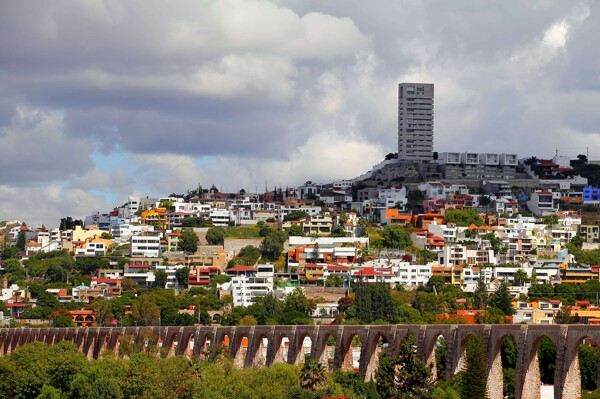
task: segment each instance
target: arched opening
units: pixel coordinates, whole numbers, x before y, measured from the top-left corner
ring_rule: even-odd
[[[348,344],[345,346],[346,350],[341,367],[344,370],[348,370],[359,371],[360,365],[359,363],[360,361],[362,345],[362,342],[358,334],[354,334],[349,340]]]
[[[310,356],[311,355],[313,343],[311,338],[308,334],[302,339],[301,343],[300,354],[301,354],[300,358],[300,362],[303,363],[306,356]]]
[[[576,345],[571,351],[567,351],[567,358],[568,366],[562,393],[562,397],[581,397],[582,392],[590,392],[598,389],[598,365],[600,354],[596,342],[586,337],[578,341]]]
[[[579,346],[577,353],[581,379],[581,387],[582,391],[589,392],[593,391],[599,388],[598,373],[598,366],[600,359],[600,351],[596,342],[586,337]]]
[[[460,372],[465,370],[467,366],[467,347],[469,342],[477,338],[477,335],[470,334],[465,337],[461,343],[460,348],[460,354],[454,371],[454,375]]]
[[[521,397],[524,399],[537,399],[541,396],[546,397],[554,397],[554,374],[556,363],[556,348],[552,340],[546,336],[541,336],[533,346],[522,389],[522,393]]]
[[[489,399],[515,399],[515,391],[516,375],[515,375],[517,356],[517,346],[513,336],[507,334],[497,342],[494,351],[494,355],[488,376],[488,381],[487,388],[489,395]]]
[[[248,337],[244,335],[240,339],[237,343],[237,350],[235,354],[231,353],[234,357],[234,365],[240,368],[244,367],[249,343]]]
[[[435,381],[444,381],[446,378],[446,367],[448,356],[448,346],[445,338],[441,333],[436,339],[434,343],[433,348],[427,360],[427,365],[431,367],[432,376]]]
[[[335,356],[336,348],[337,344],[333,335],[329,334],[325,341],[325,345],[323,351],[319,360],[323,363],[327,371],[333,371],[335,367]]]
[[[268,338],[264,335],[263,335],[257,339],[255,343],[256,345],[255,351],[253,355],[252,364],[258,367],[267,365],[267,359],[268,343],[269,345]]]
[[[369,362],[366,369],[365,380],[369,381],[373,379],[377,370],[379,366],[379,356],[382,351],[386,350],[391,352],[394,349],[390,347],[388,338],[384,334],[379,334],[374,340],[371,344],[369,355]]]
[[[195,341],[193,334],[189,339],[188,342],[187,346],[185,349],[184,353],[184,357],[188,358],[192,358],[193,356]]]
[[[179,344],[179,338],[178,334],[175,334],[173,337],[172,342],[170,346],[171,347],[167,349],[169,355],[177,353],[177,351]]]
[[[277,343],[276,352],[273,360],[273,364],[281,363],[285,363],[289,361],[289,354],[290,342],[289,337],[284,335],[279,338],[279,342]]]

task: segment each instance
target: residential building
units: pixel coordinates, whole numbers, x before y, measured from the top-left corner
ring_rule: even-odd
[[[310,217],[309,220],[305,221],[302,226],[305,234],[307,235],[328,236],[330,235],[333,229],[333,218],[328,215],[316,215]]]
[[[433,160],[433,141],[434,131],[433,126],[434,112],[434,85],[421,83],[399,83],[398,106],[398,158],[400,162],[429,162]]]
[[[245,266],[238,266],[226,270],[227,275],[231,276],[231,281],[220,286],[220,288],[227,290],[231,290],[234,306],[242,306],[247,307],[255,303],[257,298],[265,296],[273,292],[274,268],[273,264],[260,265],[256,268]]]
[[[139,235],[135,235],[130,238],[130,256],[135,257],[159,257],[161,252],[160,249],[160,238],[158,234],[155,235],[150,233]]]
[[[583,238],[584,242],[592,243],[600,241],[600,226],[596,225],[577,225],[578,230],[577,234]]]
[[[588,186],[583,188],[583,202],[587,204],[592,204],[596,205],[600,204],[600,188],[596,188],[591,186]]]
[[[194,266],[195,267],[190,267],[190,271],[188,285],[191,286],[207,286],[210,284],[212,276],[221,274],[221,269],[217,267],[212,266],[208,267]]]
[[[228,226],[231,219],[231,212],[227,209],[212,209],[209,214],[209,217],[213,225],[213,226],[224,227]]]
[[[527,201],[527,205],[529,209],[534,215],[538,216],[544,216],[554,214],[559,211],[560,196],[560,192],[544,191],[536,191],[531,194],[531,199]]]
[[[91,238],[93,239],[88,239],[81,243],[79,247],[75,248],[75,256],[106,256],[108,249],[111,244],[111,240],[96,238]]]

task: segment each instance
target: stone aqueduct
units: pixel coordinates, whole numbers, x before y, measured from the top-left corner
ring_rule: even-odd
[[[35,328],[0,329],[0,355],[6,356],[21,345],[35,341],[41,341],[51,344],[65,340],[73,342],[91,359],[106,351],[117,353],[124,339],[139,344],[146,344],[160,336],[161,349],[157,354],[164,357],[179,355],[194,357],[204,356],[212,350],[226,346],[237,365],[241,367],[269,366],[275,363],[301,364],[307,348],[302,344],[310,338],[310,355],[325,361],[327,344],[335,340],[335,347],[332,361],[328,362],[331,369],[348,369],[352,367],[352,355],[351,344],[354,336],[358,336],[361,343],[359,369],[365,378],[370,379],[377,367],[378,353],[385,342],[389,350],[398,351],[409,331],[416,338],[418,355],[428,363],[435,364],[435,345],[440,336],[444,337],[448,350],[446,365],[446,377],[450,378],[464,366],[465,341],[469,335],[478,335],[482,337],[487,348],[488,390],[490,399],[502,398],[502,372],[500,347],[504,339],[513,339],[517,348],[517,363],[515,373],[516,398],[539,399],[540,383],[537,348],[542,337],[546,336],[552,340],[556,348],[555,387],[555,398],[580,398],[580,377],[577,350],[581,342],[600,343],[600,326],[570,325],[385,325],[380,326],[264,326],[242,327],[134,327],[112,328]]]

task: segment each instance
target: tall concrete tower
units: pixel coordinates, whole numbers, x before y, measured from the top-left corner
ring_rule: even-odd
[[[401,83],[399,86],[398,127],[398,156],[399,162],[420,162],[424,163],[433,160],[433,119],[434,97],[434,85],[422,83]]]

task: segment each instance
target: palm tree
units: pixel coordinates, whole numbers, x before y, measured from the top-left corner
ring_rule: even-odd
[[[514,283],[516,286],[520,286],[522,287],[529,279],[528,275],[527,274],[523,269],[518,269],[513,275],[513,279]]]
[[[300,383],[301,387],[313,391],[317,390],[326,380],[325,369],[324,365],[320,363],[317,359],[310,356],[306,356],[304,365],[303,365],[300,376]]]

